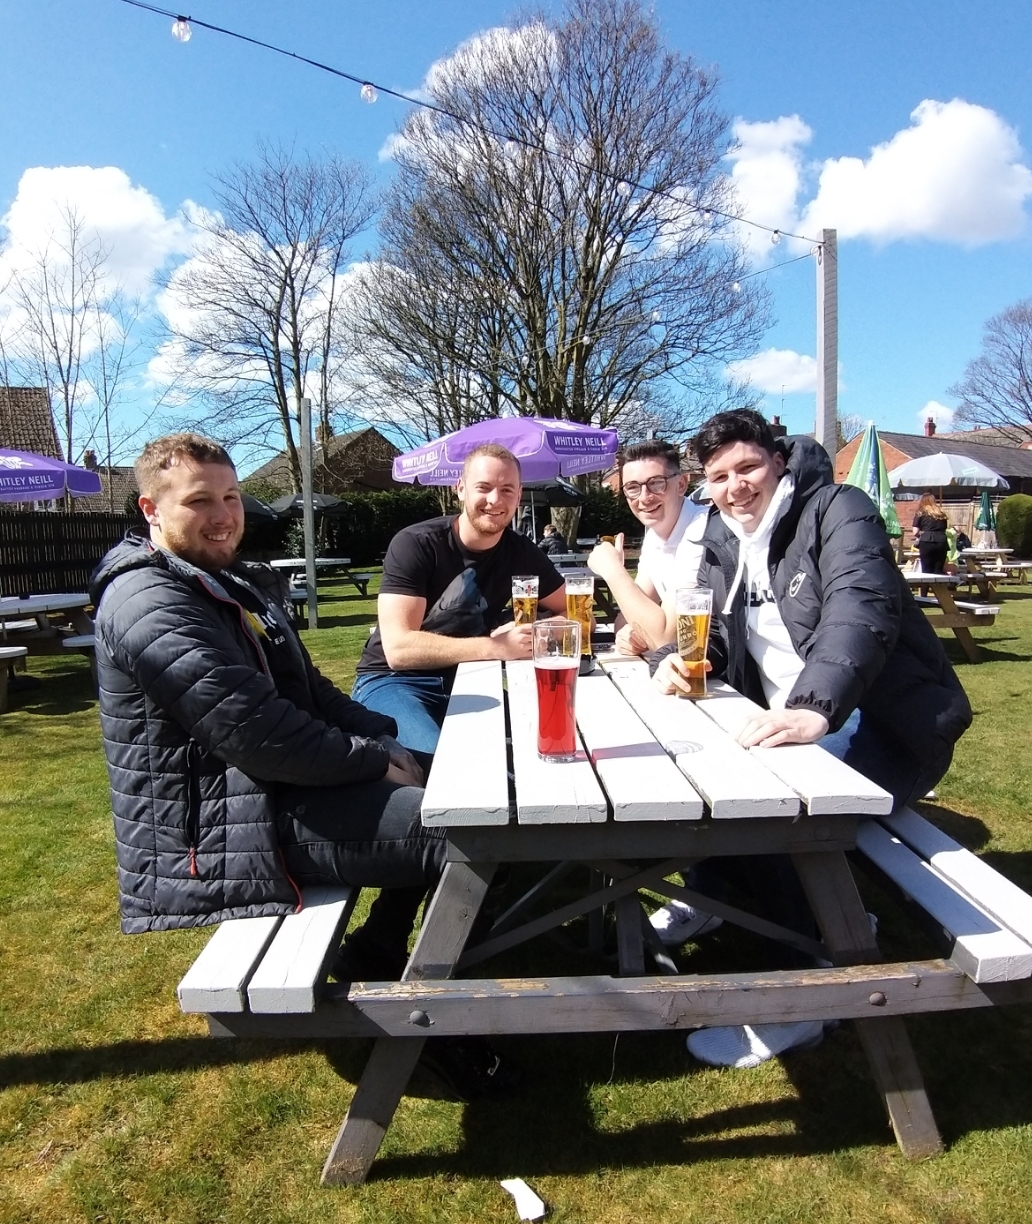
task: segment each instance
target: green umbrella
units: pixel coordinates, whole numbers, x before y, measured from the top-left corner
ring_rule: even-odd
[[[867,425],[849,472],[843,481],[863,490],[870,498],[878,510],[888,534],[892,537],[900,537],[903,533],[895,509],[892,491],[889,484],[886,466],[881,450],[877,431],[872,420]]]
[[[989,492],[986,490],[981,493],[979,512],[975,524],[975,529],[979,531],[996,531],[996,521],[994,509],[992,505]]]

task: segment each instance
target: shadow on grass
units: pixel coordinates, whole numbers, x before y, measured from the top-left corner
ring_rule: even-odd
[[[78,664],[61,656],[38,656],[33,658],[29,677],[40,682],[29,689],[12,689],[9,694],[9,712],[20,711],[34,715],[57,716],[84,712],[96,705],[97,699],[87,663]],[[43,667],[37,666],[47,660]]]

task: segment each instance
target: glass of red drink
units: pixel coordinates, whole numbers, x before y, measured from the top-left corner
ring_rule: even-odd
[[[541,759],[554,762],[573,761],[577,754],[575,711],[575,694],[581,647],[581,627],[578,621],[556,619],[534,623],[533,630],[533,650],[538,706],[538,754]]]

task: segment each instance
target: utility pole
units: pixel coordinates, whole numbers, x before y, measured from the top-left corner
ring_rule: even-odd
[[[317,584],[316,580],[312,445],[311,426],[311,398],[301,397],[300,402],[301,459],[304,547],[306,578],[306,600],[308,612],[308,625],[310,629],[318,629]]]
[[[817,255],[817,344],[816,349],[817,381],[815,438],[834,459],[837,448],[838,306],[837,259],[837,229],[822,229],[821,234],[821,245]]]

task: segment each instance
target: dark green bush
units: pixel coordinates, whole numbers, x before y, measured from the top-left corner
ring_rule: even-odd
[[[414,488],[402,490],[346,495],[342,497],[342,503],[326,519],[329,555],[348,556],[355,564],[368,565],[381,559],[394,535],[405,526],[442,514],[441,494],[445,490]]]
[[[1032,496],[1024,494],[1015,494],[1002,499],[997,508],[997,538],[1000,546],[1014,549],[1016,556],[1020,558],[1032,558]]]
[[[640,538],[645,530],[631,512],[625,497],[614,495],[606,486],[587,490],[582,509],[577,535],[584,537],[616,534],[622,531],[630,538]]]

